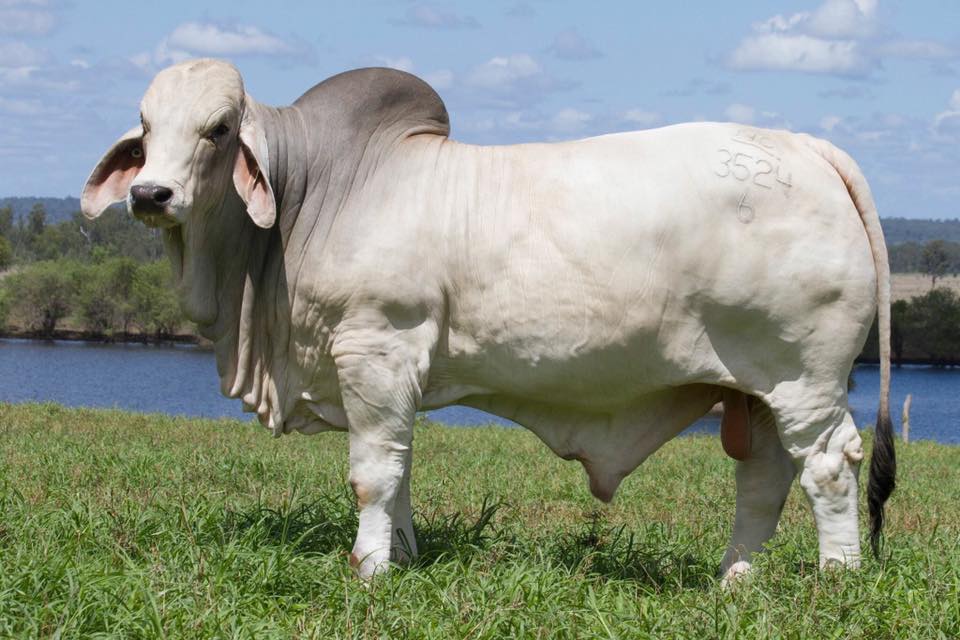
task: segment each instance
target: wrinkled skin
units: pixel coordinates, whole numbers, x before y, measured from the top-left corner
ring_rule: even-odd
[[[738,461],[736,522],[721,569],[727,580],[742,574],[773,532],[796,473],[812,505],[820,536],[821,564],[858,565],[860,554],[857,520],[857,473],[864,452],[846,405],[846,378],[880,301],[882,355],[889,274],[875,210],[857,166],[841,151],[807,136],[708,123],[609,136],[553,145],[478,147],[451,142],[446,111],[436,94],[413,76],[390,70],[362,70],[334,76],[282,110],[261,105],[245,94],[239,74],[227,63],[201,59],[160,72],[142,101],[143,127],[128,132],[99,162],[83,191],[82,210],[93,217],[112,202],[126,200],[134,216],[163,230],[184,311],[215,344],[222,391],[243,401],[273,433],[343,430],[349,434],[350,479],[360,510],[359,530],[350,560],[363,578],[417,553],[409,501],[415,411],[459,403],[508,417],[534,431],[557,455],[583,463],[594,496],[610,501],[622,479],[658,448],[723,399],[731,409],[724,423],[724,446]]]

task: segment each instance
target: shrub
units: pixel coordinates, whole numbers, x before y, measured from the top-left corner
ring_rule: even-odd
[[[7,269],[12,264],[13,258],[13,249],[6,237],[0,235],[0,271]]]
[[[64,261],[47,261],[33,264],[6,278],[6,286],[10,316],[26,328],[48,337],[52,336],[58,322],[70,313],[76,288],[76,264]]]
[[[138,266],[131,258],[110,258],[100,263],[85,265],[82,270],[81,284],[77,294],[77,308],[86,329],[95,333],[107,333],[115,331],[128,332],[135,315],[135,306],[132,300],[133,289]]]
[[[5,287],[0,286],[0,331],[5,330],[9,313],[9,296]]]
[[[169,263],[165,260],[139,265],[132,286],[132,299],[135,321],[144,330],[155,334],[159,337],[172,335],[183,322],[183,316],[171,282],[172,276]]]
[[[904,325],[900,329],[905,335],[905,341],[911,349],[918,351],[937,363],[945,363],[960,360],[960,296],[952,290],[944,288],[935,288],[926,294],[912,298],[903,316]]]

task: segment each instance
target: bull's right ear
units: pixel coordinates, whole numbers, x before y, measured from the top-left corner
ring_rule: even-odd
[[[98,163],[88,178],[81,195],[81,211],[89,219],[97,218],[109,205],[125,200],[134,179],[144,165],[145,160],[142,142],[143,132],[142,127],[138,126],[124,134],[107,152]]]
[[[271,228],[275,222],[277,213],[275,196],[269,178],[268,144],[265,135],[254,114],[248,109],[242,119],[239,134],[239,144],[233,174],[233,181],[236,190],[246,206],[248,215],[256,225],[262,228]]]

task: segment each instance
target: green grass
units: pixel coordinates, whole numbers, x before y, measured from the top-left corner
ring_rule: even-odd
[[[731,527],[734,504],[733,465],[712,436],[673,440],[624,482],[613,505],[603,506],[590,497],[580,465],[557,459],[529,432],[496,428],[453,429],[422,423],[416,431],[413,497],[422,556],[413,567],[397,569],[368,587],[353,578],[345,557],[351,546],[356,518],[346,476],[346,438],[339,434],[275,439],[254,423],[196,420],[36,405],[0,405],[0,637],[98,637],[643,638],[781,637],[792,638],[957,638],[960,631],[960,448],[922,442],[900,447],[900,486],[890,503],[886,557],[881,564],[869,557],[860,571],[818,571],[815,530],[804,497],[795,486],[770,553],[759,560],[755,574],[730,592],[720,587],[715,573]]]

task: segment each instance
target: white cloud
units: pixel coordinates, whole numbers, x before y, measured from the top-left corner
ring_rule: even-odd
[[[446,69],[442,69],[429,73],[425,74],[423,79],[436,90],[443,90],[452,87],[454,82],[454,73],[450,70]]]
[[[516,54],[508,56],[501,56],[495,57],[473,68],[466,79],[468,85],[484,89],[501,89],[525,80],[539,77],[543,75],[543,70],[539,63],[528,54]]]
[[[575,29],[571,28],[561,32],[556,36],[548,49],[555,57],[566,60],[581,60],[592,59],[602,57],[602,54],[594,44],[585,38]]]
[[[57,24],[56,16],[49,8],[49,4],[41,0],[6,0],[0,3],[0,34],[22,36],[40,36],[49,34]]]
[[[249,54],[280,55],[289,53],[293,50],[286,42],[253,26],[238,25],[227,28],[208,23],[187,22],[177,27],[166,40],[171,49],[180,49],[196,53],[215,55],[240,55]]]
[[[732,103],[724,110],[724,116],[727,120],[743,124],[751,124],[755,121],[756,112],[755,108],[751,106],[738,103]]]
[[[827,0],[810,15],[808,28],[811,33],[828,38],[860,38],[870,35],[876,29],[876,18],[877,0]]]
[[[235,56],[264,56],[285,57],[293,59],[310,59],[312,53],[299,44],[295,45],[255,26],[245,25],[224,26],[211,23],[188,22],[177,26],[170,35],[162,39],[153,52],[143,52],[130,57],[131,62],[144,69],[175,63],[198,56],[230,57]]]
[[[7,98],[0,96],[0,112],[14,115],[25,116],[34,116],[50,112],[41,101],[33,99]]]
[[[592,116],[585,112],[572,108],[564,108],[555,114],[550,121],[551,127],[555,130],[562,132],[570,132],[582,130],[585,126],[591,122]]]
[[[480,26],[478,21],[470,16],[462,16],[452,9],[443,8],[430,4],[415,4],[407,9],[403,18],[391,20],[392,24],[435,29],[453,29],[476,28]]]
[[[842,121],[841,117],[834,115],[828,115],[821,118],[819,124],[820,128],[824,131],[829,132],[833,131]]]
[[[414,68],[414,62],[408,57],[402,56],[398,57],[394,57],[379,55],[375,57],[376,61],[383,66],[394,69],[407,72],[412,72]]]
[[[35,67],[46,62],[49,56],[43,51],[30,46],[22,42],[0,42],[0,68],[9,69],[18,69]]]
[[[879,40],[878,0],[825,0],[812,11],[785,15],[779,14],[752,25],[752,33],[744,37],[727,57],[727,66],[736,70],[760,70],[789,71],[846,76],[866,76],[879,67],[882,59],[888,57],[934,61],[943,66],[944,62],[960,58],[960,48],[933,40],[896,38]]]
[[[862,51],[858,42],[847,40],[827,40],[807,35],[771,34],[746,37],[731,54],[729,60],[729,66],[739,70],[769,70],[846,75],[856,75],[865,73],[871,68],[872,62]]]
[[[862,40],[876,30],[876,0],[826,0],[812,12],[796,13],[788,16],[778,15],[752,25],[753,34],[743,38],[726,60],[729,67],[739,70],[769,70],[844,75],[865,75],[877,64],[872,56],[865,52]]]
[[[947,109],[937,114],[934,119],[932,128],[935,135],[940,138],[955,142],[960,142],[960,88],[953,91],[949,100]]]
[[[621,114],[621,118],[624,122],[645,127],[649,127],[662,122],[662,117],[659,113],[636,108],[625,111]]]
[[[878,53],[894,57],[935,60],[944,60],[958,57],[960,53],[957,49],[936,41],[924,40],[894,40],[878,47]]]
[[[523,53],[495,57],[470,69],[463,78],[462,86],[472,94],[470,98],[477,101],[480,107],[513,109],[538,102],[547,94],[571,88],[576,85],[571,82],[559,80],[547,73],[538,61],[528,54]]]

